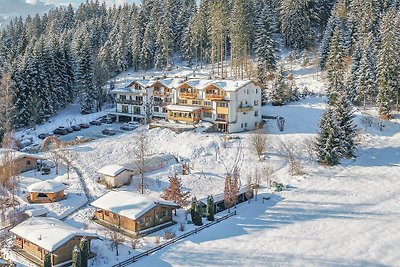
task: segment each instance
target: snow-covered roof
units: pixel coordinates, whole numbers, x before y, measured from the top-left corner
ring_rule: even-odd
[[[182,78],[164,78],[166,79],[161,79],[158,81],[166,87],[170,88],[174,88],[176,87],[184,81]]]
[[[62,183],[52,180],[45,180],[47,181],[42,181],[35,183],[32,184],[27,187],[28,192],[51,193],[54,193],[62,191],[66,189],[66,186]]]
[[[127,169],[123,166],[114,164],[110,164],[103,167],[98,170],[97,173],[105,175],[114,177],[120,174]]]
[[[192,79],[194,80],[189,80],[185,82],[186,84],[190,86],[198,89],[202,89],[209,85],[212,81],[213,80],[196,79]]]
[[[34,209],[30,209],[25,211],[25,215],[26,214],[30,217],[35,217],[43,215],[48,213],[49,211],[45,208],[36,208]]]
[[[125,217],[130,219],[135,220],[139,218],[147,212],[152,209],[158,205],[164,205],[168,206],[179,207],[176,203],[167,201],[162,201],[145,196],[137,193],[125,191],[110,191],[90,204],[97,208],[111,212]]]
[[[192,112],[202,109],[201,107],[191,106],[174,105],[169,105],[166,107],[168,111],[169,110],[180,111],[187,112]]]
[[[26,220],[20,224],[11,229],[11,232],[20,237],[27,240],[48,251],[52,252],[59,248],[67,242],[73,238],[77,236],[85,236],[90,237],[97,238],[97,235],[75,228],[59,220],[54,218],[38,217],[31,217]]]
[[[226,91],[236,91],[241,88],[247,85],[248,84],[254,82],[251,80],[214,80],[194,79],[190,79],[192,80],[185,81],[184,84],[186,84],[197,89],[201,90],[206,88],[207,86],[214,85],[219,88]]]
[[[112,90],[111,93],[114,94],[145,94],[146,92],[146,90],[144,89],[137,89],[130,87],[125,87],[123,88],[117,88]]]
[[[213,197],[214,203],[224,201],[224,193],[218,193],[220,194],[213,195]],[[244,186],[239,189],[238,195],[240,195],[246,192],[247,190],[247,186]],[[202,198],[199,201],[205,204],[207,203],[207,196]]]
[[[15,160],[25,158],[42,159],[46,159],[46,157],[39,155],[30,154],[21,152],[11,149],[0,148],[0,165],[2,165],[3,161],[4,154],[7,152],[12,152],[12,158]]]

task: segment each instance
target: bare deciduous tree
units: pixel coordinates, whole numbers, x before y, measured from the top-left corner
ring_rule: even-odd
[[[132,249],[136,249],[140,243],[140,240],[139,235],[134,235],[130,240],[130,244]]]
[[[140,131],[135,141],[130,145],[131,147],[131,151],[132,155],[134,158],[133,162],[140,175],[140,183],[138,187],[139,193],[144,194],[145,187],[145,183],[144,181],[146,169],[145,162],[147,156],[148,156],[149,152],[149,148],[148,133],[146,130],[141,130],[143,131]]]
[[[261,161],[261,157],[264,152],[265,154],[265,152],[267,145],[267,132],[263,129],[259,129],[251,136],[250,141],[250,142],[252,146],[256,152],[258,156],[260,161]]]
[[[108,234],[110,238],[111,246],[112,250],[114,247],[116,251],[116,256],[119,256],[119,247],[125,240],[124,236],[115,230],[109,230]]]
[[[253,183],[253,179],[252,175],[249,175],[247,178],[246,190],[245,194],[247,198],[249,204],[250,204],[252,196],[253,196],[253,188],[254,184]]]
[[[289,172],[292,176],[297,175],[303,175],[304,173],[299,159],[298,158],[299,153],[300,149],[295,143],[287,141],[283,142],[283,140],[280,144],[279,149],[280,154],[287,159],[289,166]]]

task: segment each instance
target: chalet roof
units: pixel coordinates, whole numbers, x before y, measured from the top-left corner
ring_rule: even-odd
[[[178,208],[179,206],[173,202],[166,201],[162,201],[146,196],[137,193],[125,191],[110,191],[90,204],[97,208],[111,212],[126,217],[130,219],[135,220],[139,218],[147,212],[152,209],[158,205],[164,205],[173,207]]]
[[[31,217],[26,220],[18,225],[11,229],[11,232],[20,237],[27,240],[32,243],[50,252],[52,252],[63,246],[67,242],[73,238],[77,236],[84,236],[96,238],[99,237],[95,234],[89,233],[85,231],[75,228],[59,220],[54,218],[36,217]]]
[[[185,80],[181,78],[167,78],[163,79],[157,80],[166,87],[171,88],[175,88]]]
[[[97,173],[109,176],[115,177],[122,173],[122,172],[126,170],[127,169],[123,166],[114,164],[110,164],[103,167],[98,170]]]
[[[0,148],[0,165],[4,164],[3,163],[3,158],[5,153],[8,152],[12,152],[12,158],[15,160],[24,158],[41,159],[39,160],[45,159],[47,158],[41,155],[31,154],[25,153],[11,149]]]
[[[202,109],[202,107],[191,106],[175,105],[169,105],[166,107],[168,111],[169,110],[180,111],[187,112],[192,112]]]
[[[66,186],[62,183],[52,180],[45,180],[47,181],[43,181],[37,182],[32,184],[27,187],[28,192],[48,193],[56,193],[62,191],[66,189]]]
[[[146,90],[144,89],[137,89],[130,87],[125,87],[123,88],[117,88],[112,90],[111,93],[114,94],[142,94],[146,93]]]
[[[236,91],[250,83],[254,83],[253,82],[252,80],[210,80],[196,79],[192,79],[183,83],[200,90],[204,89],[210,85],[214,85],[219,88],[226,91]]]

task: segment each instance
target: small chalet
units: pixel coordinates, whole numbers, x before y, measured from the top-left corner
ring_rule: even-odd
[[[213,196],[214,204],[214,213],[218,213],[223,211],[227,209],[225,206],[224,199],[224,192]],[[252,189],[250,195],[247,194],[247,192],[248,188],[245,186],[241,188],[240,189],[237,196],[237,200],[236,204],[239,204],[249,200],[250,196],[250,199],[254,197]],[[207,197],[205,197],[199,200],[203,208],[205,208],[207,204]]]
[[[66,189],[66,186],[62,183],[52,180],[46,180],[48,181],[43,181],[31,184],[27,189],[29,193],[28,198],[29,203],[50,203],[59,201],[65,198],[64,190]]]
[[[100,223],[110,228],[121,228],[130,232],[137,233],[154,227],[165,228],[175,223],[173,220],[173,210],[179,208],[179,206],[173,202],[161,201],[136,193],[124,191],[111,191],[90,204],[96,208],[94,216],[94,220],[99,220]]]
[[[114,187],[119,187],[129,183],[130,180],[132,176],[132,172],[123,166],[113,164],[102,167],[96,172],[101,175],[101,176],[100,180],[106,182],[107,186]]]
[[[61,221],[54,218],[32,217],[11,229],[11,231],[16,237],[16,242],[14,250],[19,254],[38,265],[43,267],[45,255],[50,252],[52,266],[59,266],[71,262],[72,256],[72,252],[75,245],[79,246],[81,240],[84,236],[90,240],[97,238],[97,235],[86,232],[73,227]]]
[[[20,173],[36,169],[38,161],[47,159],[45,157],[38,155],[36,155],[24,153],[17,151],[8,149],[0,148],[0,176],[3,175],[4,169],[8,164],[13,164],[14,169],[16,170],[16,174],[20,174]],[[5,158],[9,157],[9,159]]]

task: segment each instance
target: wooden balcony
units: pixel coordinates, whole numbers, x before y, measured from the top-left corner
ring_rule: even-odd
[[[193,123],[201,120],[201,118],[185,117],[174,116],[168,115],[168,120],[180,121],[188,123]]]
[[[119,104],[137,105],[143,105],[143,101],[132,100],[124,99],[118,99],[115,101]]]
[[[180,94],[179,92],[179,96],[180,98],[191,99],[196,99],[198,95],[197,93],[185,93],[181,92]]]
[[[252,106],[239,106],[237,109],[238,112],[248,112],[252,111],[254,107]]]
[[[211,100],[218,101],[224,100],[225,96],[224,95],[212,94],[206,94],[205,97],[207,100]]]
[[[229,108],[227,107],[217,107],[216,110],[217,113],[220,114],[225,114],[225,115],[229,114]]]
[[[162,97],[166,95],[168,93],[161,91],[153,91],[153,95],[158,97]]]

